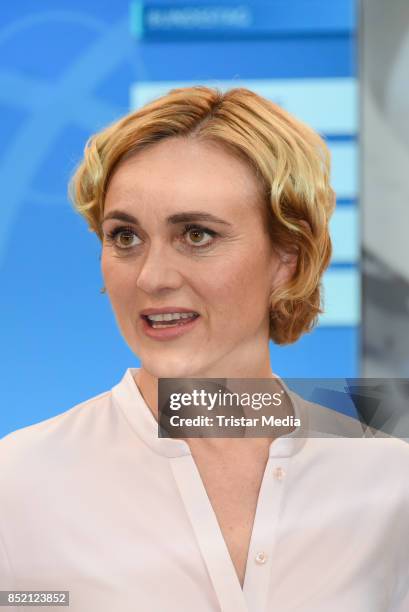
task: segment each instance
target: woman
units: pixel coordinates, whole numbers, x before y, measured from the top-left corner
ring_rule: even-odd
[[[330,184],[328,151],[318,135],[270,102],[243,88],[222,94],[214,89],[195,87],[176,90],[118,121],[91,139],[71,184],[75,205],[102,242],[102,271],[106,289],[122,336],[141,361],[141,369],[129,368],[117,386],[57,417],[7,436],[0,445],[0,552],[1,588],[69,591],[73,611],[216,611],[398,611],[409,610],[406,469],[409,463],[406,445],[394,440],[373,440],[347,437],[358,425],[345,417],[330,416],[350,433],[333,438],[308,437],[306,431],[321,430],[313,422],[320,409],[292,395],[287,414],[298,415],[303,425],[288,436],[257,438],[158,438],[158,379],[163,378],[273,379],[268,348],[270,338],[280,344],[293,342],[312,328],[320,311],[320,282],[332,253],[327,225],[335,204]]]

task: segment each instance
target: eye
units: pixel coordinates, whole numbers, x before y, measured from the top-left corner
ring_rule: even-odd
[[[119,248],[124,250],[129,249],[141,243],[141,241],[133,229],[129,227],[118,227],[109,232],[106,234],[106,238],[109,242],[113,242],[115,246]]]
[[[213,238],[217,235],[215,231],[200,226],[192,225],[185,225],[184,236],[187,240],[187,244],[192,247],[197,248],[209,246],[213,242]]]

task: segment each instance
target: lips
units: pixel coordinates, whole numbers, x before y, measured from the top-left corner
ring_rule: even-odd
[[[175,306],[168,307],[144,309],[139,313],[142,320],[142,329],[145,334],[151,338],[159,340],[169,340],[184,334],[194,327],[195,327],[200,316],[196,311],[183,307]],[[175,318],[170,316],[175,314]]]
[[[158,340],[162,341],[167,340],[172,340],[188,333],[193,329],[198,326],[201,319],[200,315],[186,319],[182,319],[174,322],[166,321],[162,323],[155,323],[154,325],[149,321],[147,316],[141,315],[142,327],[142,331],[144,335],[154,340]]]

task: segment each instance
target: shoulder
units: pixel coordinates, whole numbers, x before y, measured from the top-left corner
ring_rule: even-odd
[[[297,411],[301,418],[301,427],[300,436],[308,439],[308,447],[313,456],[318,457],[328,468],[331,462],[357,475],[364,475],[370,480],[376,479],[380,480],[385,479],[395,483],[399,481],[409,490],[407,484],[409,469],[409,439],[392,436],[368,426],[357,419],[316,403],[308,401],[295,394],[291,395],[297,406]]]
[[[17,480],[20,472],[25,473],[30,472],[37,464],[46,462],[51,471],[54,463],[60,459],[64,453],[66,455],[75,449],[80,450],[83,445],[92,444],[92,439],[99,433],[104,430],[104,422],[109,422],[112,409],[111,391],[107,391],[85,401],[58,415],[33,425],[25,427],[8,434],[0,440],[0,486],[6,475],[10,475]]]

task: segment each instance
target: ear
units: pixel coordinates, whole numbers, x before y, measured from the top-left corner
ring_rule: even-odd
[[[275,267],[273,262],[272,291],[289,282],[296,273],[299,255],[299,251],[298,246],[287,250],[281,249],[275,249],[275,256],[276,260]],[[308,234],[312,235],[312,229],[310,224],[306,220],[302,219],[303,220],[298,220],[298,224],[302,225]]]
[[[272,279],[271,286],[273,291],[290,281],[296,272],[298,260],[298,251],[276,251],[276,252],[272,268]]]

